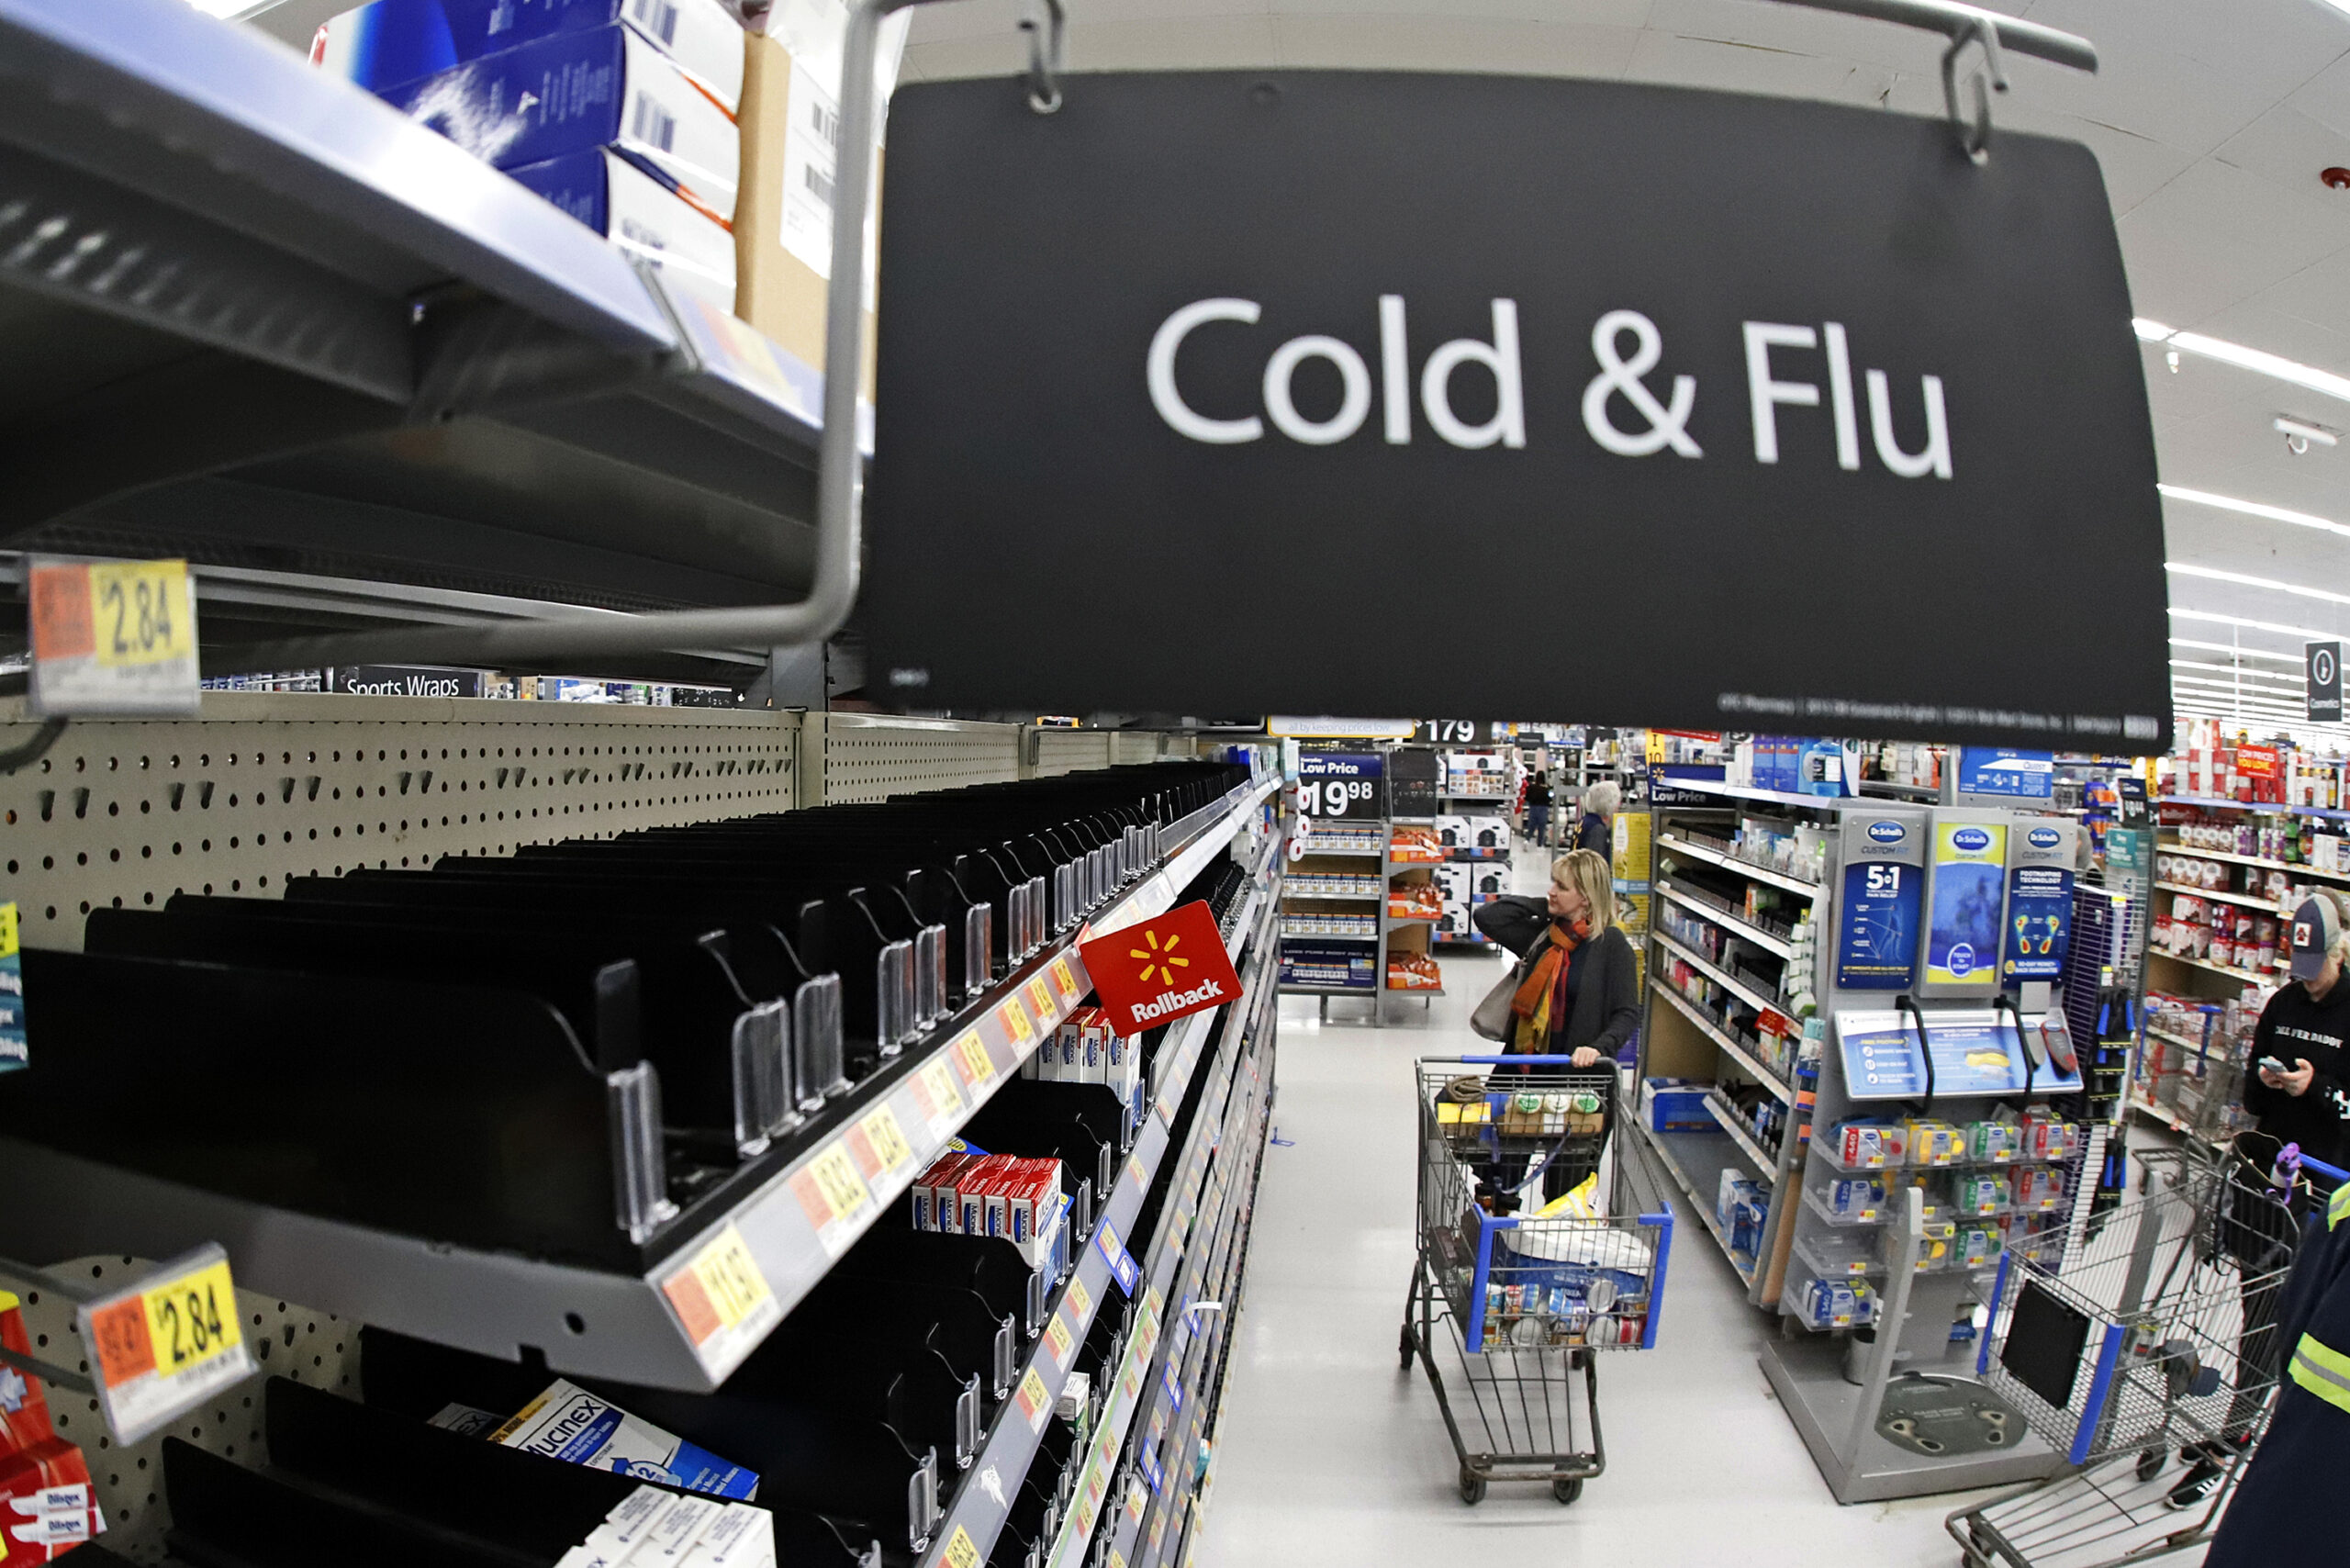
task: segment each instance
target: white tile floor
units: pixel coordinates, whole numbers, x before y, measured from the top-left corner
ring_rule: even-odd
[[[1657,1350],[1607,1356],[1601,1364],[1601,1409],[1609,1468],[1565,1508],[1537,1484],[1498,1484],[1473,1508],[1459,1501],[1454,1454],[1423,1372],[1399,1372],[1396,1343],[1413,1260],[1414,1058],[1487,1049],[1465,1026],[1467,1011],[1501,973],[1494,957],[1446,949],[1446,997],[1389,1002],[1386,1029],[1369,1028],[1366,1002],[1332,1002],[1330,1022],[1317,1025],[1312,999],[1283,1001],[1275,1125],[1289,1145],[1268,1151],[1252,1245],[1248,1299],[1221,1429],[1215,1490],[1198,1562],[1206,1568],[1510,1562],[1549,1568],[1953,1568],[1959,1558],[1942,1519],[1973,1496],[1936,1497],[1843,1508],[1834,1502],[1755,1361],[1772,1320],[1748,1305],[1727,1261],[1683,1207]]]

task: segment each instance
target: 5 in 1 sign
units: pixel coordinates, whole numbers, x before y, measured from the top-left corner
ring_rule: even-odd
[[[2157,750],[2170,738],[2162,529],[2143,376],[2109,207],[2095,158],[2080,144],[2007,133],[1983,167],[1957,151],[1946,122],[1819,104],[1578,80],[1312,72],[1125,73],[1072,78],[1059,114],[1033,115],[1020,81],[912,84],[892,99],[867,608],[875,667],[894,695],[924,705],[1286,712],[1482,711],[1615,723],[1907,735],[2023,746]],[[1120,633],[1073,660],[1050,640],[1002,637],[997,610],[1079,564],[1113,595]],[[1657,621],[1638,659],[1587,655],[1607,608],[1641,604]],[[1391,641],[1419,604],[1473,606],[1473,624],[1400,655]]]

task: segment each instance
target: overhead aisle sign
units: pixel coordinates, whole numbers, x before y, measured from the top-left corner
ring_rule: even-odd
[[[1948,123],[1846,106],[1603,82],[1415,73],[1185,72],[1073,77],[1060,114],[1035,115],[1020,79],[912,84],[892,99],[866,607],[878,685],[915,705],[1281,712],[1506,712],[1617,723],[1872,734],[2109,752],[2161,750],[2170,739],[2163,539],[2148,405],[2114,226],[2096,159],[2079,143],[2006,132],[1980,168],[1954,151]],[[1082,562],[1119,629],[1071,659],[1061,641],[1003,635],[1002,611]],[[1474,604],[1479,624],[1524,630],[1526,642],[1487,657],[1377,657],[1393,604]],[[1651,607],[1640,659],[1579,659],[1567,605]]]

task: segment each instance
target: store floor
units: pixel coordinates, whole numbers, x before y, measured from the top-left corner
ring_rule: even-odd
[[[1312,998],[1283,999],[1274,1125],[1285,1146],[1268,1150],[1248,1266],[1248,1297],[1223,1418],[1201,1568],[1305,1568],[1473,1562],[1566,1568],[1803,1568],[1831,1562],[1877,1568],[1954,1568],[1959,1554],[1942,1520],[1979,1494],[1844,1507],[1835,1504],[1755,1360],[1771,1321],[1744,1302],[1740,1282],[1683,1204],[1656,1350],[1604,1356],[1599,1399],[1609,1468],[1564,1507],[1539,1483],[1494,1484],[1483,1503],[1466,1506],[1456,1493],[1457,1463],[1424,1372],[1400,1372],[1395,1347],[1413,1262],[1414,1058],[1488,1049],[1466,1027],[1467,1013],[1501,971],[1486,953],[1447,948],[1445,997],[1388,1001],[1386,1028],[1370,1028],[1367,1003],[1334,1002],[1322,1024]]]

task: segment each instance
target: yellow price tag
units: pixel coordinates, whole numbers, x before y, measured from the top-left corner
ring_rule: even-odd
[[[981,1559],[978,1548],[966,1529],[958,1524],[952,1533],[944,1552],[944,1560],[949,1568],[979,1568]]]
[[[1050,973],[1055,986],[1066,1005],[1074,1006],[1081,995],[1065,956],[1055,959],[1050,967]]]
[[[698,1346],[721,1331],[735,1328],[758,1312],[763,1303],[773,1301],[771,1289],[738,1228],[730,1224],[695,1255],[685,1269],[664,1282],[664,1293],[677,1308],[692,1341]]]
[[[1043,977],[1032,978],[1026,987],[1028,997],[1034,1004],[1037,1017],[1041,1022],[1048,1024],[1056,1017],[1058,1010]]]
[[[815,1156],[807,1167],[792,1178],[790,1184],[814,1228],[821,1233],[838,1219],[853,1215],[869,1200],[868,1192],[843,1139],[835,1139]]]
[[[1092,1308],[1091,1298],[1080,1280],[1072,1277],[1067,1291],[1067,1301],[1075,1313],[1077,1320],[1081,1322],[1090,1317]]]
[[[1065,1324],[1060,1315],[1057,1314],[1048,1322],[1046,1336],[1057,1362],[1066,1366],[1069,1361],[1074,1342],[1069,1327]]]
[[[1016,996],[998,1009],[999,1021],[1016,1045],[1025,1047],[1035,1036],[1035,1027],[1020,999]]]
[[[881,1173],[890,1173],[912,1161],[913,1152],[890,1107],[884,1103],[865,1118],[860,1126]]]
[[[0,903],[0,958],[17,956],[20,950],[20,929],[18,907],[14,902]]]
[[[113,667],[160,663],[186,656],[194,649],[186,564],[183,559],[93,565],[88,567],[95,657],[101,666]]]
[[[1051,1408],[1052,1402],[1042,1378],[1033,1367],[1026,1372],[1018,1387],[1016,1396],[1018,1403],[1034,1426],[1041,1426]]]
[[[954,1049],[966,1081],[975,1088],[996,1075],[995,1067],[985,1047],[975,1032],[967,1032],[955,1042]]]
[[[207,1246],[118,1294],[90,1302],[82,1308],[78,1324],[93,1364],[107,1424],[120,1442],[133,1442],[256,1370],[241,1335],[235,1290],[225,1255],[218,1246]]]

